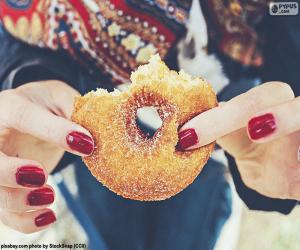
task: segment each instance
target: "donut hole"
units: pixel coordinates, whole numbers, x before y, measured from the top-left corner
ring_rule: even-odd
[[[157,108],[153,106],[145,106],[137,109],[136,122],[138,129],[148,138],[153,138],[157,130],[162,127],[163,122],[159,115]]]

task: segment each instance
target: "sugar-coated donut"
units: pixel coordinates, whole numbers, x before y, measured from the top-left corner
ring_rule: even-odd
[[[161,60],[159,56],[155,55],[150,60],[149,64],[141,66],[131,76],[132,83],[127,91],[123,92],[116,90],[110,93],[102,89],[94,91],[76,99],[72,120],[86,128],[90,131],[94,138],[96,147],[92,155],[84,157],[84,161],[93,175],[102,183],[112,191],[126,198],[148,201],[157,200],[163,200],[176,194],[193,182],[202,169],[214,148],[214,142],[208,145],[195,150],[183,152],[177,149],[179,127],[196,115],[217,105],[216,96],[211,87],[204,79],[191,77],[182,71],[178,73],[170,70]],[[141,131],[136,122],[137,109],[145,106],[154,106],[163,122],[162,126],[155,132],[154,136],[150,138]]]

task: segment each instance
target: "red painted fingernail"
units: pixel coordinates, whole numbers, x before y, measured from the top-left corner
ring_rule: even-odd
[[[267,136],[273,133],[276,129],[276,123],[273,114],[269,113],[263,115],[255,117],[249,120],[248,125],[248,130],[250,138],[254,140],[258,140],[259,139]]]
[[[28,187],[39,187],[44,185],[45,181],[46,180],[44,171],[40,168],[35,166],[23,166],[19,168],[18,167],[16,174],[16,182],[20,185]]]
[[[90,155],[93,152],[94,148],[94,142],[92,138],[80,132],[72,131],[74,132],[69,133],[66,138],[67,143],[70,147],[71,149],[79,152],[86,155]]]
[[[198,143],[198,137],[194,129],[187,129],[180,132],[179,133],[179,140],[178,145],[179,143],[179,148],[184,150],[185,149],[194,145],[197,143]]]
[[[42,214],[35,218],[35,225],[38,227],[40,227],[48,225],[56,221],[56,217],[54,213],[50,210],[51,211],[48,211]]]
[[[42,188],[40,189],[34,190],[29,193],[27,197],[28,204],[31,206],[35,206],[44,205],[50,204],[54,202],[54,193],[52,189],[50,188]]]

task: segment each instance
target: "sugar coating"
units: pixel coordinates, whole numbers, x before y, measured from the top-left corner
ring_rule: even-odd
[[[139,67],[131,76],[132,83],[127,92],[114,91],[109,93],[101,88],[76,99],[72,120],[80,124],[92,133],[96,147],[92,155],[83,159],[91,172],[100,182],[116,193],[126,198],[148,201],[153,200],[164,200],[176,194],[193,182],[202,169],[213,149],[214,143],[192,151],[181,152],[176,149],[178,138],[178,128],[192,117],[217,105],[216,97],[210,85],[203,78],[193,78],[182,70],[178,73],[169,69],[157,54],[150,59],[148,64]],[[136,123],[136,117],[137,109],[146,106],[155,106],[163,122],[162,127],[158,129],[153,138],[149,138],[142,133]]]

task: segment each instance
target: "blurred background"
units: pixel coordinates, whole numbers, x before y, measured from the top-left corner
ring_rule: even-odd
[[[245,250],[259,249],[262,250],[291,250],[300,249],[300,240],[299,236],[300,232],[300,209],[298,206],[287,216],[276,213],[268,213],[264,212],[250,211],[245,207],[243,207],[241,226],[240,235],[236,249]]]

